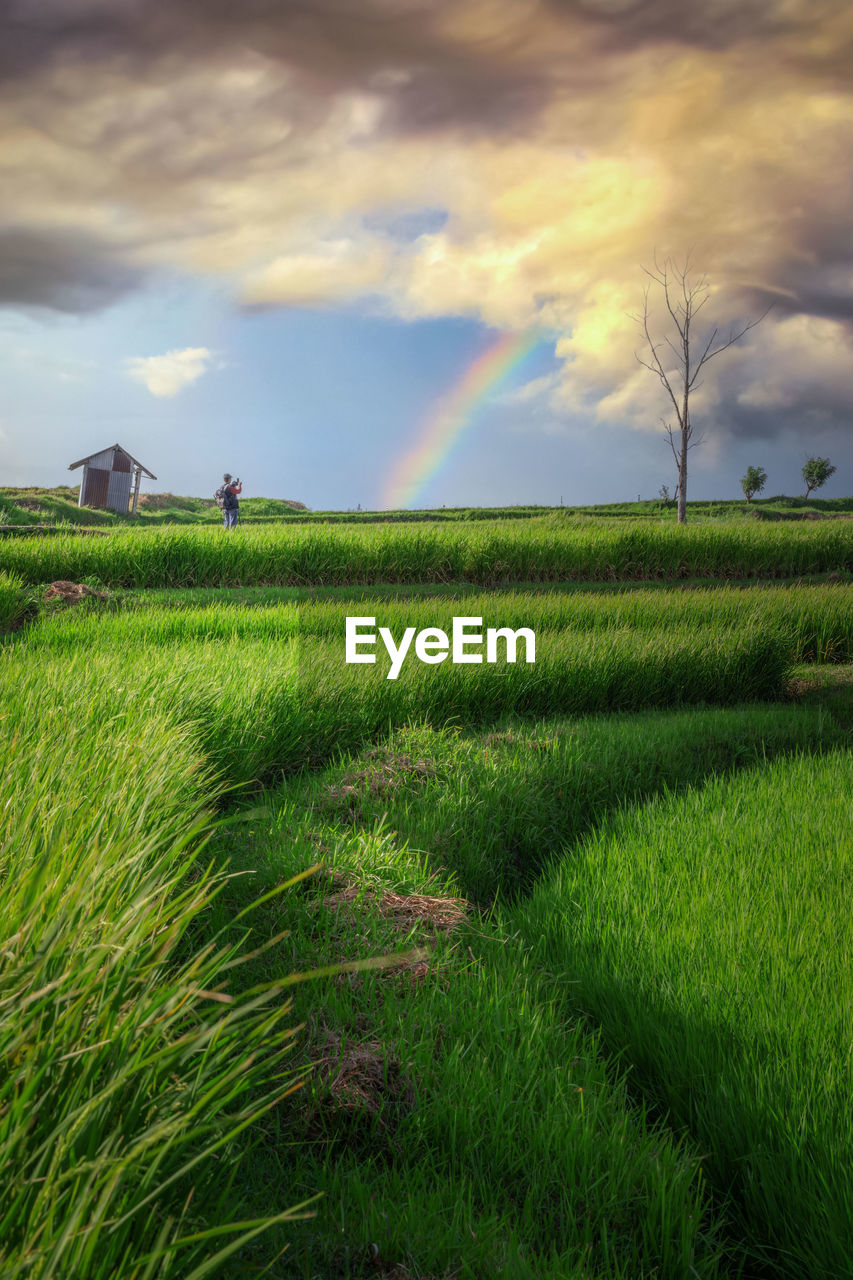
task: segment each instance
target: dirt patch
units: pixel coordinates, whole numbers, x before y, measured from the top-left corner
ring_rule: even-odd
[[[470,905],[465,899],[434,897],[423,895],[401,895],[386,890],[381,896],[366,893],[356,885],[350,886],[321,900],[320,905],[329,910],[352,909],[361,904],[377,909],[380,917],[402,932],[408,932],[413,926],[421,925],[434,932],[450,931],[467,918],[466,909]]]
[[[436,769],[430,760],[392,752],[381,747],[365,752],[365,760],[370,762],[345,774],[338,785],[329,785],[325,791],[325,799],[328,806],[348,810],[348,816],[353,818],[359,799],[384,796],[397,791],[409,779],[435,777]]]
[[[307,1078],[305,1100],[308,1104],[304,1115],[307,1139],[326,1143],[337,1138],[347,1142],[367,1142],[375,1155],[383,1150],[400,1153],[394,1134],[400,1119],[414,1108],[417,1099],[412,1083],[406,1076],[394,1047],[374,1039],[346,1039],[320,1015],[312,1023],[306,1054],[313,1068]]]
[[[791,697],[798,698],[808,693],[822,688],[824,682],[819,679],[792,679],[789,684],[788,691]]]
[[[321,1039],[311,1048],[310,1054],[328,1104],[340,1111],[362,1113],[377,1117],[381,1122],[389,1104],[411,1108],[414,1104],[413,1088],[403,1077],[399,1062],[389,1048],[374,1040],[351,1044],[343,1048],[341,1034],[326,1026]]]
[[[798,697],[811,693],[820,692],[831,693],[838,690],[845,690],[849,687],[853,687],[853,664],[816,665],[812,674],[793,678],[788,684],[788,694],[793,697]]]
[[[61,580],[51,582],[44,594],[44,600],[58,599],[68,604],[75,604],[87,597],[92,597],[102,600],[107,600],[107,593],[96,590],[84,584]]]

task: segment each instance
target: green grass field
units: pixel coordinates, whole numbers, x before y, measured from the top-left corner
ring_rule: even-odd
[[[853,524],[707,516],[682,530],[650,514],[536,515],[511,518],[377,523],[284,522],[237,529],[115,527],[102,537],[62,532],[0,539],[0,734],[3,756],[0,1024],[1,1277],[67,1280],[227,1277],[558,1280],[853,1277],[853,1170],[850,892],[853,855]],[[450,629],[454,615],[481,616],[485,626],[535,629],[537,661],[458,666],[406,660],[394,681],[382,647],[373,667],[344,664],[345,617],[375,615],[378,626]],[[46,582],[83,580],[107,593],[73,606],[43,597]]]
[[[853,522],[842,520],[816,524],[728,523],[685,526],[619,521],[575,521],[543,517],[527,520],[415,525],[253,526],[242,529],[236,539],[215,528],[120,528],[101,538],[62,533],[48,537],[9,537],[2,540],[2,567],[33,583],[90,578],[115,587],[227,587],[257,585],[329,585],[469,582],[482,586],[498,586],[506,582],[607,581],[709,577],[757,579],[853,570]]]

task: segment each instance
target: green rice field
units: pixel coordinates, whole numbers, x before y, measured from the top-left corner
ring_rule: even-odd
[[[718,520],[678,528],[661,520],[529,514],[526,519],[256,525],[227,534],[201,525],[110,528],[96,537],[61,532],[0,539],[0,746],[3,762],[0,909],[0,1280],[199,1280],[203,1277],[569,1280],[826,1280],[853,1276],[853,937],[853,524]],[[344,662],[349,616],[372,617],[396,637],[474,615],[485,627],[535,630],[535,659],[432,665],[409,654],[394,680],[382,645],[372,666]],[[85,584],[96,592],[73,604],[44,596],[51,581]]]
[[[2,545],[3,569],[21,574],[29,582],[93,578],[116,587],[174,587],[468,582],[489,586],[507,582],[669,579],[697,577],[768,578],[853,570],[853,523],[845,519],[815,526],[727,523],[681,527],[658,523],[585,521],[557,515],[537,519],[478,522],[472,529],[463,524],[304,526],[251,526],[241,529],[241,538],[223,542],[220,528],[120,528],[95,538],[65,532],[51,537],[7,538]]]

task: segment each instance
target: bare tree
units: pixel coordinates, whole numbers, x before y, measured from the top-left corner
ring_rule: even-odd
[[[699,373],[709,361],[736,343],[765,317],[769,308],[756,320],[718,340],[718,326],[710,326],[698,336],[693,324],[708,300],[710,288],[704,275],[691,279],[689,253],[682,266],[669,257],[661,264],[654,257],[654,269],[642,268],[650,280],[644,289],[642,314],[631,317],[642,327],[650,358],[644,359],[636,352],[637,361],[658,377],[674,408],[677,423],[674,427],[662,419],[677,467],[678,524],[684,524],[686,517],[687,473],[687,453],[703,441],[703,435],[695,436],[690,415],[690,396],[699,385]],[[649,298],[652,284],[661,288],[669,319],[670,331],[659,341],[654,340],[650,331]],[[672,355],[662,359],[660,354],[665,345]]]

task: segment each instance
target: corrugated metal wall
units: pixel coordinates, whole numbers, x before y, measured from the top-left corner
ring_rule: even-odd
[[[95,468],[89,465],[85,470],[85,482],[83,498],[83,505],[94,508],[103,509],[107,503],[109,482],[111,475],[110,471],[103,468]]]
[[[79,504],[98,509],[110,508],[124,515],[128,512],[131,491],[132,469],[130,458],[119,449],[111,448],[93,456],[84,467],[84,476]]]
[[[106,500],[106,506],[124,515],[128,512],[131,486],[131,470],[123,471],[114,469],[109,475],[109,482]]]
[[[114,448],[111,448],[92,456],[88,460],[88,466],[92,468],[108,470],[112,469],[113,462]]]

